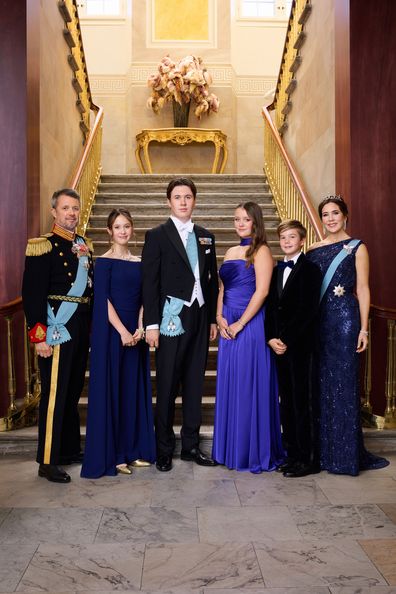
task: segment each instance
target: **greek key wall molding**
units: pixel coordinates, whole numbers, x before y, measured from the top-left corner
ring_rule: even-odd
[[[213,87],[221,88],[222,87],[232,88],[236,96],[263,96],[270,91],[275,88],[277,80],[275,77],[243,76],[237,76],[231,66],[224,65],[208,64],[207,67],[213,78]],[[129,70],[127,74],[123,76],[105,75],[90,75],[90,85],[92,93],[96,96],[126,95],[127,90],[131,87],[146,87],[148,78],[150,74],[154,73],[157,67],[157,63],[134,64]]]
[[[276,87],[277,77],[261,77],[235,76],[233,82],[233,89],[236,96],[263,96]]]
[[[127,76],[101,75],[90,75],[90,85],[91,91],[95,96],[106,95],[124,95],[127,90]]]

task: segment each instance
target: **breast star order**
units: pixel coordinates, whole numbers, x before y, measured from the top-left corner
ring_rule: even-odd
[[[334,295],[338,297],[340,297],[344,295],[345,293],[345,289],[342,285],[338,284],[340,285],[335,286],[333,290]]]

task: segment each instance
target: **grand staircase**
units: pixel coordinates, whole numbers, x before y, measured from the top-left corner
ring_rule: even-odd
[[[261,205],[270,246],[275,257],[279,257],[279,249],[276,232],[276,227],[279,221],[269,188],[264,175],[217,175],[197,174],[192,176],[198,190],[196,206],[193,217],[194,222],[207,228],[215,234],[219,267],[227,249],[238,241],[233,225],[234,210],[237,205],[249,201],[254,201]],[[170,215],[166,200],[166,186],[175,175],[156,174],[158,175],[108,175],[102,176],[86,235],[93,240],[95,258],[103,253],[110,247],[106,226],[107,217],[112,208],[126,207],[131,213],[134,220],[136,239],[136,247],[133,251],[137,254],[141,253],[145,234],[147,230],[165,221]],[[216,373],[217,344],[210,345],[203,397],[203,426],[210,429],[213,425]],[[152,351],[152,367],[153,403],[155,407],[156,390],[155,377],[154,354]],[[176,411],[175,424],[181,424],[181,398],[176,400]],[[85,391],[80,401],[82,421],[84,419],[87,402],[87,395]]]

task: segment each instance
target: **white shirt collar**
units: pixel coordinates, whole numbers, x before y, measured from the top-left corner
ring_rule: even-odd
[[[171,217],[170,217],[173,222],[178,230],[179,234],[187,231],[191,233],[193,231],[194,225],[190,218],[190,220],[189,221],[185,222],[180,221],[180,220],[172,215]]]
[[[295,265],[302,252],[300,252],[291,259],[294,263]],[[284,260],[285,261],[291,261],[287,259],[285,255]]]

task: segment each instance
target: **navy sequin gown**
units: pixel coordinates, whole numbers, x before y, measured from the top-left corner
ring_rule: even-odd
[[[271,350],[266,343],[264,329],[265,308],[261,308],[234,340],[219,339],[214,433],[212,455],[215,460],[231,469],[256,473],[273,470],[284,460],[284,453],[281,441],[277,377],[275,363]],[[220,276],[224,286],[223,315],[230,324],[238,320],[245,310],[256,288],[254,266],[246,267],[246,260],[226,260],[220,268]]]
[[[138,316],[142,301],[141,292],[141,263],[109,258],[98,258],[95,268],[93,324],[91,341],[90,372],[86,443],[81,476],[87,478],[97,478],[104,475],[117,475],[116,465],[130,462],[140,458],[151,462],[155,461],[155,449],[148,347],[144,341],[139,341],[135,347],[123,347],[119,334],[108,320],[107,300],[110,300],[123,324],[133,333],[138,326]]]
[[[317,367],[319,390],[319,427],[321,468],[330,472],[338,474],[356,475],[362,470],[381,468],[387,465],[388,461],[370,453],[364,448],[360,417],[359,374],[359,355],[356,351],[360,325],[360,315],[358,301],[354,293],[356,284],[356,270],[355,263],[356,251],[361,243],[360,241],[339,265],[323,297],[320,307],[320,331],[317,358]],[[343,241],[319,247],[307,253],[307,258],[319,266],[324,277],[333,259],[350,240]]]

